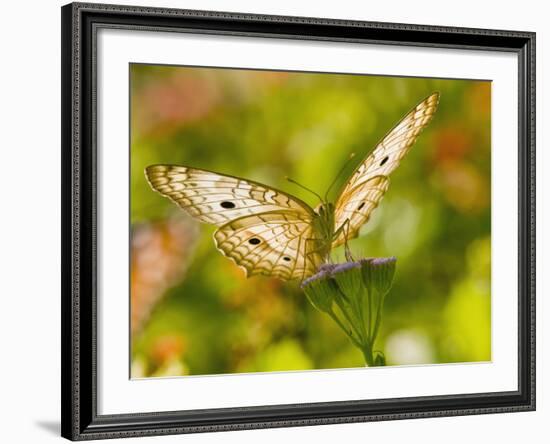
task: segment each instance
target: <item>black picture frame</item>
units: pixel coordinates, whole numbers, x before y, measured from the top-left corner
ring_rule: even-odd
[[[313,18],[273,16],[79,3],[73,3],[62,7],[62,79],[62,315],[62,436],[76,440],[308,425],[524,411],[535,409],[535,33]],[[154,30],[347,42],[423,46],[427,47],[510,52],[517,54],[519,62],[519,135],[518,141],[519,189],[518,211],[519,217],[518,322],[518,391],[317,403],[132,414],[97,415],[96,346],[96,194],[97,166],[96,161],[95,40],[98,27]]]

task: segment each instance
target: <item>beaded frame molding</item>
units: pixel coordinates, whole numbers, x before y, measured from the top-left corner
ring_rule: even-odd
[[[78,3],[62,6],[62,346],[62,436],[72,440],[79,440],[341,423],[524,411],[535,409],[535,33],[525,32],[279,16]],[[518,200],[519,228],[518,247],[518,387],[517,391],[317,403],[108,415],[97,415],[96,345],[96,216],[97,212],[96,117],[96,41],[98,28],[202,33],[254,37],[294,39],[510,52],[517,54],[519,67]]]

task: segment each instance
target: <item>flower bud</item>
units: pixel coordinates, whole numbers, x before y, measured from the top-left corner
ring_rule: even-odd
[[[388,258],[372,258],[361,260],[362,270],[362,275],[365,285],[370,288],[374,288],[379,294],[383,296],[387,294],[391,288],[392,285],[396,267],[396,257],[390,257]]]
[[[347,299],[349,300],[357,297],[362,288],[363,283],[362,279],[361,264],[357,262],[347,262],[334,266],[331,272],[331,276],[336,282],[340,290]]]
[[[303,281],[301,286],[312,305],[320,311],[325,312],[331,312],[332,310],[333,299],[338,293],[338,289],[335,282],[331,278],[330,274],[333,266],[322,266],[317,274],[316,274]]]

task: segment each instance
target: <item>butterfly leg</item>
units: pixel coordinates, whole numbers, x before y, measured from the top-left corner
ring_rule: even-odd
[[[319,247],[315,247],[311,250],[306,253],[306,257],[314,264],[315,268],[318,268],[318,265],[314,258],[312,259],[316,254],[321,254],[321,256],[324,256],[323,253],[325,249],[323,246],[317,246]],[[322,241],[322,239],[312,238],[305,238],[306,242],[318,242]],[[330,255],[329,255],[323,260],[330,261]]]
[[[349,235],[350,220],[346,218],[346,221],[342,224],[342,228],[344,232],[345,241],[344,244],[345,257],[347,261],[353,262],[354,260],[351,250],[348,243]]]
[[[346,232],[345,237],[345,255],[347,260],[351,262],[355,261],[354,260],[351,250],[348,243],[349,235],[350,220],[348,218],[344,224],[346,228],[345,229]]]
[[[344,223],[334,232],[333,239],[337,239],[344,232],[344,251],[346,260],[351,262],[355,261],[351,253],[348,242],[349,237],[350,221],[349,219],[346,219]]]

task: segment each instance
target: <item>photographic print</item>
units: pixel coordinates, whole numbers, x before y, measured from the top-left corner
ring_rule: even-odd
[[[131,378],[289,371],[392,365],[419,365],[491,361],[491,81],[130,64],[131,165]]]
[[[62,436],[73,440],[98,439],[525,411],[535,410],[535,34],[530,32],[203,11],[75,3],[62,7],[62,277],[61,337],[62,341]]]

